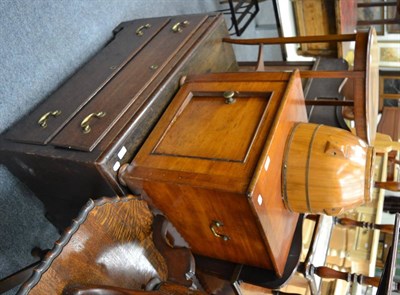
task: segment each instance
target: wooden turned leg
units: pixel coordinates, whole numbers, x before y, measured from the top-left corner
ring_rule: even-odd
[[[356,282],[363,285],[370,285],[376,287],[378,287],[380,281],[380,277],[373,277],[365,276],[361,274],[357,274],[345,272],[338,271],[324,266],[319,267],[315,267],[311,265],[310,270],[311,275],[315,274],[322,278],[337,279],[344,280],[348,282],[352,282],[354,283]]]
[[[334,217],[334,220],[335,224],[339,224],[343,226],[352,227],[360,227],[366,229],[374,230],[375,229],[380,230],[385,233],[393,233],[394,227],[394,225],[388,224],[374,224],[374,223],[358,221],[347,218],[340,218]]]
[[[360,227],[366,229],[374,230],[376,229],[381,231],[384,233],[389,233],[389,234],[393,233],[394,227],[394,225],[390,224],[377,224],[368,222],[358,221],[348,218],[343,218],[333,217],[334,223],[335,224],[339,224],[343,226],[350,227]],[[305,217],[310,220],[316,221],[318,217],[319,216],[314,214],[310,214]]]
[[[378,188],[380,188],[392,191],[400,191],[400,182],[389,181],[385,182],[376,181],[375,183],[375,187]]]
[[[183,247],[178,247],[172,248],[167,242],[167,227],[168,223],[165,217],[161,215],[157,215],[154,217],[153,230],[153,240],[156,247],[165,259],[168,269],[168,281],[188,287],[192,286],[192,279],[195,274],[195,263],[193,255],[191,253],[190,249]]]

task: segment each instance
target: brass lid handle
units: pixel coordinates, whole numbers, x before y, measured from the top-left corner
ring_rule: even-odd
[[[172,30],[172,31],[176,33],[180,33],[182,32],[184,27],[188,26],[190,23],[190,22],[186,20],[182,22],[179,22],[173,25]]]
[[[61,113],[61,111],[60,110],[56,110],[54,111],[50,111],[42,115],[39,119],[37,123],[43,128],[46,128],[48,126],[47,122],[50,116],[55,117],[59,116]]]
[[[222,227],[223,225],[223,223],[217,220],[213,220],[210,226],[210,229],[215,237],[220,238],[225,241],[231,240],[230,239],[230,237],[226,235],[221,234],[216,231],[216,228]]]
[[[139,36],[143,36],[144,34],[144,29],[148,29],[152,27],[151,26],[150,24],[146,24],[141,26],[136,30],[136,35]]]
[[[223,95],[225,99],[225,103],[227,104],[231,104],[235,103],[236,99],[234,97],[236,93],[234,92],[236,91],[225,91],[223,94]]]
[[[83,133],[87,134],[88,133],[91,131],[91,128],[89,124],[91,119],[94,117],[99,119],[105,116],[106,114],[106,113],[102,111],[97,113],[92,113],[85,117],[82,121],[80,125],[81,125]]]

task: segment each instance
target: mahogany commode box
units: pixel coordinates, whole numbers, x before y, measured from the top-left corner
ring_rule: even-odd
[[[292,73],[232,73],[203,75],[188,78],[163,115],[131,163],[120,169],[119,177],[131,190],[147,196],[152,203],[164,213],[189,244],[195,254],[273,270],[280,276],[283,272],[299,215],[286,209],[282,200],[281,181],[282,164],[287,137],[296,122],[307,122],[307,118],[299,71]]]
[[[117,181],[116,174],[121,165],[131,160],[178,88],[180,77],[190,74],[236,70],[237,66],[231,45],[222,43],[221,39],[228,34],[222,15],[185,15],[180,16],[143,19],[123,23],[115,29],[113,39],[97,54],[47,99],[3,134],[0,140],[0,161],[42,200],[54,224],[60,227],[66,226],[88,199],[103,196],[111,196],[124,193],[124,189]]]

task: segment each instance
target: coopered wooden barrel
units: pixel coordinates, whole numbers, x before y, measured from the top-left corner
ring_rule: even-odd
[[[282,189],[284,203],[289,210],[302,213],[322,213],[330,215],[337,215],[348,209],[356,207],[371,200],[374,153],[373,148],[368,146],[365,142],[349,132],[342,129],[321,125],[305,123],[300,123],[294,126],[287,140],[282,172]]]

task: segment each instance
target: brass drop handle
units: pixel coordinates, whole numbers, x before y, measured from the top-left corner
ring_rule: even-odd
[[[151,26],[150,24],[146,24],[141,26],[136,30],[136,35],[139,36],[143,36],[144,34],[144,29],[148,29],[152,27]]]
[[[54,111],[50,111],[42,115],[39,119],[37,123],[43,128],[46,128],[48,126],[47,122],[50,116],[55,117],[59,116],[61,113],[61,111],[60,110],[56,110]]]
[[[91,128],[89,124],[91,119],[94,117],[97,118],[101,118],[105,116],[106,114],[105,112],[101,111],[97,113],[92,113],[85,117],[82,121],[80,125],[81,125],[83,133],[87,134],[88,133],[91,131]]]
[[[172,30],[172,31],[176,33],[180,33],[182,32],[184,27],[188,26],[190,23],[189,21],[185,20],[186,21],[179,22],[173,25]]]
[[[225,99],[225,103],[228,104],[232,104],[236,102],[236,99],[234,97],[236,93],[234,92],[236,91],[225,91],[223,94],[223,95]]]
[[[221,234],[216,231],[216,228],[222,227],[223,225],[223,223],[219,221],[213,220],[210,226],[210,229],[215,237],[221,238],[222,240],[226,241],[230,240],[230,237],[226,235]]]

